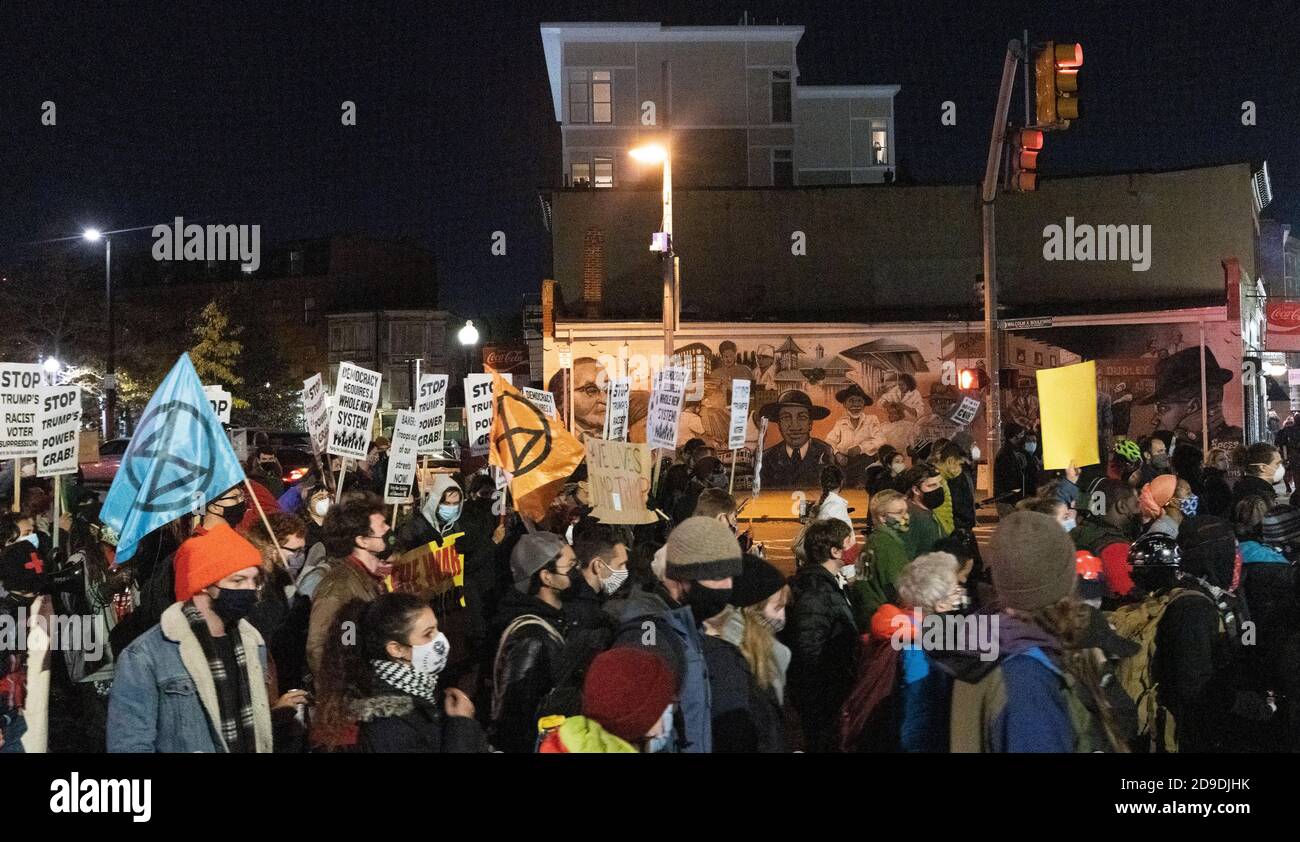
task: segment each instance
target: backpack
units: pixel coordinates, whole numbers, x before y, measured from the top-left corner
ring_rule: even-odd
[[[505,682],[501,679],[504,665],[503,657],[507,643],[515,632],[527,626],[539,626],[557,643],[563,646],[564,638],[551,623],[534,614],[526,614],[518,616],[506,627],[501,636],[494,659],[493,668],[493,687],[491,709],[491,717],[493,721],[499,720],[504,697]]]
[[[1123,606],[1109,614],[1108,618],[1119,636],[1138,644],[1140,648],[1138,653],[1120,662],[1115,673],[1122,687],[1137,706],[1138,736],[1146,738],[1151,749],[1157,752],[1178,752],[1174,718],[1167,708],[1158,702],[1158,685],[1152,676],[1152,663],[1155,656],[1156,640],[1159,623],[1170,605],[1179,599],[1195,597],[1210,601],[1209,597],[1197,590],[1189,588],[1175,588],[1165,594],[1149,596],[1141,602]]]

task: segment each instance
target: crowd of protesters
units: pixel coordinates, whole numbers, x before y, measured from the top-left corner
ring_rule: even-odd
[[[537,524],[504,507],[489,469],[438,472],[397,524],[379,496],[388,441],[379,439],[336,496],[317,467],[286,487],[272,450],[258,447],[245,468],[248,481],[217,495],[199,512],[150,533],[130,561],[115,564],[116,535],[97,520],[98,498],[70,482],[55,525],[47,482],[24,478],[18,510],[0,518],[0,612],[17,621],[42,595],[50,612],[92,618],[106,643],[98,652],[50,651],[49,751],[170,752],[902,752],[1245,751],[1300,747],[1300,586],[1293,561],[1300,549],[1300,501],[1282,502],[1287,457],[1270,443],[1205,454],[1165,433],[1116,443],[1102,466],[1043,472],[1034,432],[1009,423],[992,472],[998,525],[980,551],[973,443],[965,433],[900,452],[886,445],[851,473],[830,462],[820,470],[821,494],[795,541],[794,571],[778,569],[740,525],[740,507],[715,454],[697,439],[683,445],[648,501],[657,521],[632,528],[593,519],[581,467]],[[0,652],[0,752],[23,751],[26,663],[17,649]],[[395,568],[413,553],[443,551],[457,558],[455,575],[419,594],[393,588]],[[848,490],[868,492],[868,510],[854,514]]]

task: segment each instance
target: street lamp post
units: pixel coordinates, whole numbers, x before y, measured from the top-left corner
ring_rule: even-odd
[[[467,320],[465,324],[458,333],[458,340],[465,349],[467,364],[467,369],[466,374],[473,373],[472,352],[473,346],[477,344],[479,340],[479,331],[473,324],[472,320]]]
[[[95,242],[102,238],[105,243],[105,293],[108,337],[104,386],[105,392],[104,417],[102,426],[104,441],[114,437],[115,429],[117,385],[115,371],[115,335],[111,275],[111,239],[92,228],[85,231],[82,236],[86,241]]]
[[[674,354],[674,334],[678,315],[678,311],[672,219],[672,186],[671,153],[667,147],[659,144],[649,144],[629,150],[631,157],[644,163],[662,163],[663,173],[662,196],[662,242],[653,243],[652,250],[660,250],[663,288],[663,300],[662,304],[665,366]]]

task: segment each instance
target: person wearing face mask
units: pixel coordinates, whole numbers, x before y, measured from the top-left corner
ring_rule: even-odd
[[[898,477],[895,489],[908,496],[909,528],[903,538],[910,558],[933,550],[934,544],[946,534],[933,513],[944,503],[945,495],[940,474],[930,465],[924,463],[913,466]]]
[[[907,460],[905,456],[897,451],[892,445],[885,444],[881,446],[877,453],[878,461],[867,468],[864,475],[864,486],[869,495],[873,495],[886,488],[891,487],[897,476],[907,469]]]
[[[1133,581],[1130,574],[1129,555],[1130,543],[1140,534],[1141,518],[1139,498],[1135,490],[1126,481],[1107,478],[1098,483],[1090,498],[1099,506],[1100,514],[1088,513],[1070,535],[1077,550],[1085,550],[1101,560],[1107,592],[1107,607],[1126,597],[1133,590]]]
[[[786,608],[790,598],[790,589],[783,574],[771,564],[753,555],[743,557],[741,575],[734,583],[731,603],[735,610],[724,613],[718,636],[738,649],[748,666],[752,679],[749,722],[755,751],[787,751],[782,714],[788,670],[792,655],[790,649],[776,637],[786,626]],[[719,727],[715,720],[715,739]]]
[[[430,605],[413,594],[389,593],[369,602],[351,602],[340,616],[337,632],[330,637],[322,672],[318,679],[312,727],[320,733],[332,735],[334,743],[346,743],[345,734],[356,732],[355,747],[362,753],[482,753],[490,750],[470,699],[460,689],[445,687],[442,679],[451,648]],[[342,623],[351,623],[357,634],[350,639],[342,634]]]
[[[1244,497],[1256,496],[1265,498],[1271,506],[1277,500],[1278,494],[1276,488],[1284,479],[1285,469],[1280,452],[1274,445],[1263,442],[1259,442],[1237,451],[1242,475],[1232,489],[1232,508]]]
[[[176,554],[175,603],[164,612],[161,621],[126,647],[116,661],[108,712],[107,745],[109,753],[271,752],[273,746],[271,708],[266,677],[267,655],[262,636],[244,619],[257,602],[262,560],[257,550],[224,522],[187,541]]]
[[[971,464],[973,457],[970,451],[969,434],[960,433],[938,451],[936,465],[945,482],[952,515],[952,534],[971,537],[977,522],[975,500],[975,480]]]
[[[871,497],[869,510],[872,528],[865,553],[867,560],[866,575],[857,580],[856,615],[860,624],[866,626],[870,618],[880,606],[896,598],[895,582],[899,573],[914,556],[909,550],[907,535],[911,527],[908,501],[899,492],[889,489]]]
[[[1226,449],[1214,448],[1209,451],[1206,463],[1201,469],[1200,484],[1200,513],[1225,518],[1230,515],[1232,491],[1229,475],[1233,463]]]
[[[608,626],[608,619],[600,606],[622,590],[625,594],[630,588],[627,539],[616,527],[598,522],[580,523],[580,529],[575,529],[575,541],[573,546],[578,562],[579,575],[574,578],[573,585],[564,592],[564,612],[573,626],[589,628]]]
[[[247,618],[266,641],[278,687],[289,688],[302,687],[305,682],[305,658],[307,623],[290,623],[296,595],[293,571],[303,564],[305,549],[305,526],[300,518],[280,512],[267,515],[275,540],[269,537],[263,524],[252,530],[240,530],[240,534],[258,550],[263,560],[261,599]]]
[[[600,654],[591,662],[582,687],[582,715],[566,717],[560,726],[547,734],[538,747],[538,753],[647,753],[655,751],[658,739],[665,734],[666,714],[670,714],[677,690],[677,677],[663,659],[652,652],[621,646]]]
[[[1003,445],[999,450],[993,466],[993,491],[996,498],[999,516],[1004,516],[1013,511],[1016,503],[1028,496],[1032,496],[1036,487],[1029,476],[1030,459],[1025,447],[1029,433],[1025,428],[1014,422],[1007,422],[1003,428]]]
[[[1191,487],[1187,480],[1169,475],[1160,475],[1145,487],[1139,499],[1145,515],[1149,516],[1154,513],[1155,517],[1147,527],[1147,533],[1157,533],[1164,534],[1176,539],[1181,524],[1185,518],[1197,515],[1199,508],[1199,498],[1191,492]]]
[[[1139,470],[1139,485],[1145,485],[1161,475],[1173,473],[1169,448],[1172,441],[1172,434],[1167,431],[1156,431],[1152,435],[1143,437],[1139,442],[1144,462]]]
[[[838,712],[852,685],[858,639],[849,583],[841,573],[844,554],[853,541],[852,531],[840,520],[812,522],[805,535],[806,564],[799,569],[791,584],[792,598],[787,611],[788,621],[784,631],[784,641],[792,652],[788,678],[789,698],[799,716],[806,752],[828,752],[834,749]],[[903,505],[900,494],[886,491],[871,500],[873,508],[881,495]]]
[[[840,735],[841,751],[870,753],[917,752],[944,753],[948,751],[951,676],[934,666],[923,644],[921,623],[927,615],[954,613],[963,601],[964,592],[959,580],[959,561],[949,553],[935,552],[917,557],[899,574],[897,604],[885,603],[872,615],[868,646],[862,657],[864,666],[844,707]]]
[[[325,520],[326,549],[333,562],[317,588],[311,604],[306,653],[309,668],[313,675],[319,671],[326,641],[339,611],[353,599],[371,601],[389,590],[385,581],[392,571],[388,561],[393,551],[386,514],[387,509],[379,498],[370,494],[362,494],[345,500],[339,505],[331,509]]]

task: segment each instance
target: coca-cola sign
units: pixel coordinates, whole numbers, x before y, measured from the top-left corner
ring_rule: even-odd
[[[517,382],[527,382],[530,377],[530,371],[528,349],[526,344],[510,344],[508,345],[485,345],[482,350],[483,354],[483,363],[485,371],[489,372],[493,371],[515,375]]]
[[[1300,300],[1274,300],[1267,303],[1266,311],[1267,317],[1267,330],[1265,344],[1268,351],[1300,351]]]

